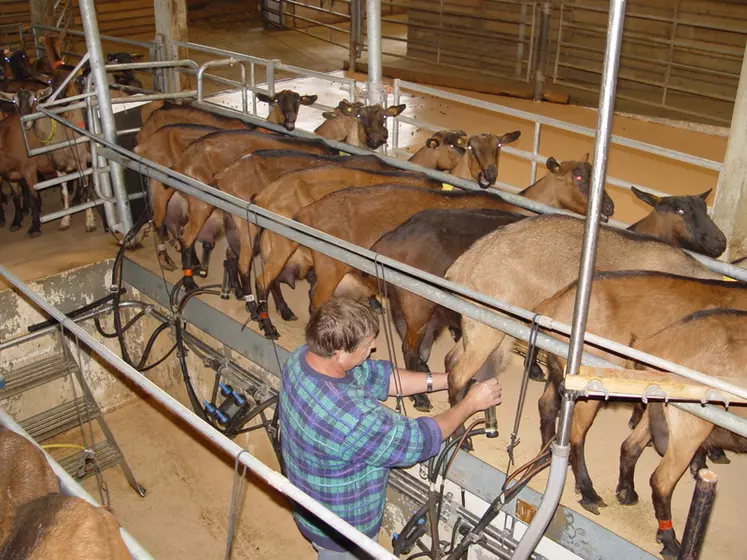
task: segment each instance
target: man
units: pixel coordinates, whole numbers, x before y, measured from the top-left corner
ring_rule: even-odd
[[[379,326],[377,317],[368,306],[350,299],[333,298],[312,314],[305,332],[306,343],[291,355],[281,372],[280,425],[282,452],[287,475],[291,482],[372,539],[376,539],[383,517],[386,487],[390,468],[415,464],[436,455],[443,440],[447,438],[473,414],[500,403],[501,389],[496,379],[475,385],[461,402],[435,417],[406,418],[381,404],[388,396],[402,396],[447,389],[447,375],[443,373],[426,374],[401,370],[395,373],[391,362],[367,359],[375,347]],[[367,557],[349,541],[305,511],[295,510],[294,516],[301,532],[318,550],[319,560],[346,560]]]

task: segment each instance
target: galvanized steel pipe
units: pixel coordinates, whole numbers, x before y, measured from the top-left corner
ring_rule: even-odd
[[[365,0],[367,20],[368,84],[368,100],[370,105],[381,104],[383,101],[382,78],[381,24],[381,0]]]

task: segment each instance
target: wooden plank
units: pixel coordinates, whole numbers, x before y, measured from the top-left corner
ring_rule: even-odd
[[[382,69],[383,75],[389,78],[398,78],[426,85],[431,85],[505,96],[531,99],[533,94],[532,85],[505,80],[493,79],[487,76],[483,78],[467,72],[460,76],[455,70],[448,70],[456,74],[435,71],[384,65]],[[556,88],[546,87],[543,93],[543,100],[556,103],[568,104],[570,95]],[[344,69],[348,69],[348,62],[344,60],[343,65]],[[365,72],[365,66],[361,66],[360,72]]]
[[[581,366],[579,374],[567,376],[564,381],[566,390],[584,392],[590,383],[598,381],[610,396],[642,396],[653,388],[663,391],[670,400],[701,402],[702,401],[722,402],[725,396],[727,402],[745,404],[747,400],[671,373],[647,370],[600,368]],[[717,378],[733,383],[734,379]],[[597,390],[592,390],[591,394],[598,394]]]

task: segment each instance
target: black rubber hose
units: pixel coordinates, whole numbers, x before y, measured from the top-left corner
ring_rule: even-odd
[[[98,332],[103,337],[112,339],[118,337],[119,333],[115,332],[111,333],[106,332],[101,324],[100,318],[96,317],[94,320],[95,325]],[[145,310],[140,310],[122,329],[122,335],[128,330],[145,314]]]
[[[110,293],[110,294],[74,310],[67,313],[66,314],[68,318],[73,319],[105,304],[114,299],[115,295],[114,293]],[[26,329],[30,333],[35,332],[60,323],[55,319],[53,318],[30,326]],[[124,294],[127,291],[124,289],[120,289],[120,295]]]
[[[234,435],[237,435],[249,432],[258,427],[259,426],[245,429],[236,429],[245,424],[259,414],[271,406],[277,404],[278,400],[278,396],[273,396],[262,403],[248,410],[239,417],[235,417],[233,421],[227,427],[226,431]],[[235,423],[237,427],[233,427]]]
[[[398,536],[398,538],[393,541],[393,552],[395,556],[400,556],[403,550],[411,547],[420,535],[415,536],[412,531],[419,527],[417,524],[419,520],[423,518],[427,512],[428,508],[428,504],[427,502],[415,512],[407,522]]]
[[[150,365],[139,370],[142,374],[156,367],[165,361],[174,351],[177,347],[176,342],[167,353],[161,358],[157,361]]]
[[[204,409],[197,396],[190,378],[186,361],[186,351],[184,343],[181,321],[177,320],[175,325],[176,335],[177,355],[181,371],[185,382],[186,390],[194,411],[200,418],[212,425],[206,414]]]
[[[136,368],[138,371],[142,371],[146,364],[150,353],[155,342],[160,334],[170,327],[169,323],[162,323],[157,327],[151,335],[147,343],[141,358]]]

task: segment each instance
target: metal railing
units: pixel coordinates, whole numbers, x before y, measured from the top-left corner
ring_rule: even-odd
[[[273,231],[370,274],[379,275],[385,269],[387,281],[519,339],[527,341],[531,330],[526,324],[502,314],[507,313],[528,321],[535,316],[530,312],[493,299],[438,277],[428,274],[263,209],[144,158],[75,127],[56,114],[42,110],[60,123],[88,136],[103,147],[102,154],[109,159],[197,198],[217,208],[244,218],[248,216],[261,228]],[[661,367],[679,375],[694,378],[720,391],[747,398],[747,389],[716,379],[673,363],[636,351],[634,359]],[[747,420],[712,406],[704,406],[677,404],[682,408],[715,424],[747,437]],[[568,355],[568,344],[541,333],[537,338],[537,347],[563,357]],[[225,108],[216,108],[215,112],[240,119],[280,132],[286,132],[283,127]],[[596,356],[583,353],[583,364],[599,367],[620,367]],[[633,350],[615,342],[596,337],[595,342],[604,344],[627,356],[633,355]],[[367,150],[354,148],[344,143],[321,139],[335,149],[352,153],[372,153]],[[553,328],[569,332],[570,326],[545,318],[541,319],[552,322]],[[747,271],[713,261],[724,267],[735,269],[735,274],[747,280]],[[301,137],[317,137],[306,132],[294,131],[291,135]],[[713,392],[714,401],[728,401],[728,397]],[[408,163],[378,155],[386,161],[402,164]],[[479,302],[480,306],[467,301],[465,297]],[[432,170],[423,170],[432,175]],[[430,283],[438,284],[435,289]]]
[[[495,113],[528,121],[534,124],[532,147],[532,152],[508,146],[501,147],[501,151],[531,162],[530,176],[528,185],[518,186],[499,181],[495,184],[510,192],[518,192],[536,181],[538,163],[544,163],[548,157],[539,153],[542,127],[545,126],[591,138],[595,137],[596,130],[565,121],[477,99],[427,86],[395,79],[393,87],[393,104],[399,104],[403,90],[447,100]],[[713,171],[720,171],[722,167],[720,162],[616,135],[611,135],[611,144],[628,148]],[[424,121],[400,115],[395,118],[395,127],[393,133],[393,150],[396,155],[412,155],[399,148],[399,122],[403,122],[432,132],[444,128]],[[658,196],[669,196],[669,194],[649,187],[607,175],[606,180],[607,184],[629,190],[633,187]],[[620,221],[610,220],[614,224],[621,225]]]
[[[289,480],[267,466],[227,437],[220,433],[135,369],[114,353],[80,326],[30,288],[4,267],[0,265],[0,275],[16,288],[47,314],[59,322],[62,329],[73,334],[92,351],[136,385],[188,424],[207,439],[268,484],[297,503],[345,537],[349,539],[377,559],[397,560],[392,554],[293,485]]]

